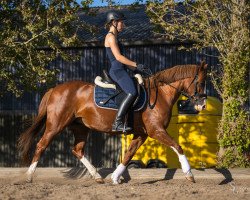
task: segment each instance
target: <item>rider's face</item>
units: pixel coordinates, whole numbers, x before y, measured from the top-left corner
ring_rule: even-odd
[[[118,32],[121,32],[125,26],[124,22],[122,21],[124,20],[118,20],[117,23],[117,28]]]

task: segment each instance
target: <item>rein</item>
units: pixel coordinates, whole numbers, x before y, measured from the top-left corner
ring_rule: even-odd
[[[157,101],[158,91],[158,87],[157,87],[155,79],[154,80],[154,85],[156,89],[155,95],[156,95],[155,99],[153,104],[150,103],[151,90],[150,89],[150,81],[148,76],[147,80],[148,78],[148,105],[150,109],[153,109],[155,106]]]

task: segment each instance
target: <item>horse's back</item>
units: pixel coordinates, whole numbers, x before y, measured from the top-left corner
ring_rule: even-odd
[[[52,94],[56,94],[55,93],[60,95],[69,94],[73,96],[78,95],[80,95],[83,91],[94,87],[94,84],[78,80],[74,81],[70,81],[60,84],[59,84],[53,88]]]
[[[85,86],[93,86],[93,83],[90,83],[79,80],[74,80],[72,81],[68,81],[57,85],[52,89],[58,89],[56,88],[65,89],[72,89],[76,88],[75,89]]]

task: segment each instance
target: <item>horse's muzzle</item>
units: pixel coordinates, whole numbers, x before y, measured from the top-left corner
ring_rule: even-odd
[[[197,100],[194,106],[194,107],[197,111],[201,111],[206,109],[206,98],[202,98],[202,99]]]

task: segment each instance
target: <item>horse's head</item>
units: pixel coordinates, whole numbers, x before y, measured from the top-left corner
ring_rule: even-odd
[[[187,96],[189,100],[190,101],[194,104],[194,108],[198,111],[204,110],[206,107],[206,101],[207,97],[205,89],[205,85],[207,68],[207,63],[206,65],[203,61],[197,69],[195,77],[186,83],[185,90],[186,91],[185,96]]]

